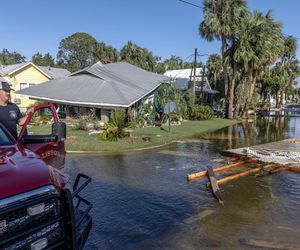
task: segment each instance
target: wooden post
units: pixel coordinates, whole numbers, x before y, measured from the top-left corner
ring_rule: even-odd
[[[224,204],[221,198],[219,186],[218,187],[217,181],[214,174],[213,168],[211,166],[207,166],[207,171],[209,180],[211,185],[210,185],[212,189],[212,191],[215,197],[221,205],[225,205]]]
[[[224,165],[220,167],[216,168],[214,168],[214,172],[220,172],[234,167],[242,165],[250,161],[239,161],[241,162],[231,163],[233,164]],[[187,180],[189,181],[192,181],[198,179],[199,179],[207,175],[207,170],[206,170],[192,174],[190,174],[187,176]]]
[[[298,166],[293,167],[293,165],[289,166],[286,166],[285,169],[286,170],[290,172],[299,173],[300,173],[300,167]]]
[[[197,60],[197,48],[195,48],[194,61],[194,68],[193,83],[193,104],[197,103],[196,102],[196,76]]]
[[[262,168],[267,168],[280,167],[280,165],[276,164],[268,164],[266,165],[261,168],[259,167],[260,168],[255,168],[241,173],[226,177],[222,179],[219,179],[217,182],[219,185],[231,181],[240,177],[242,177],[255,173],[259,172]]]
[[[259,174],[254,175],[257,177],[261,177],[274,174],[279,173],[283,171],[285,171],[288,169],[284,167],[281,168],[273,169],[269,170],[271,171],[266,171],[265,173]]]

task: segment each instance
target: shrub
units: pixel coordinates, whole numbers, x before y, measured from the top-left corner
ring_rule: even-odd
[[[171,112],[170,117],[172,122],[179,122],[181,118],[176,112]]]
[[[138,127],[138,123],[137,120],[133,119],[129,121],[128,126],[129,128],[134,129]]]
[[[116,141],[120,138],[124,138],[126,135],[125,130],[124,132],[125,124],[125,112],[122,110],[118,110],[113,113],[113,114],[110,122],[104,124],[103,131],[99,136],[99,137],[101,140],[110,141]]]
[[[204,105],[199,105],[195,104],[197,105],[192,106],[189,117],[190,120],[206,120],[211,119],[213,115],[213,111],[211,107]]]
[[[91,121],[90,117],[87,115],[81,115],[76,119],[75,128],[76,129],[81,130],[85,130],[89,129],[87,127],[87,123],[90,123]]]
[[[97,127],[96,122],[97,124],[97,120],[95,114],[95,113],[93,110],[86,115],[81,115],[76,119],[75,128],[75,129],[82,130],[88,130],[93,129]]]

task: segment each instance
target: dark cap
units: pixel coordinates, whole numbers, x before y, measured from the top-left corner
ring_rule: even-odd
[[[8,91],[13,90],[9,84],[8,82],[2,81],[0,83],[0,90]]]

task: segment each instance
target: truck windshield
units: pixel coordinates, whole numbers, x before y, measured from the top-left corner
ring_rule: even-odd
[[[1,125],[0,127],[0,146],[10,145],[14,145],[15,143],[15,141],[11,138],[7,134],[2,127]]]

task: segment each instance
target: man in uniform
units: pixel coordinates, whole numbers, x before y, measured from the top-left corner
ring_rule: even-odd
[[[21,113],[20,110],[17,105],[11,102],[10,101],[10,91],[12,90],[9,84],[5,80],[0,78],[0,121],[13,136],[16,140],[18,136],[17,129],[17,124],[21,126],[26,122],[27,116],[21,117]],[[31,109],[30,108],[29,112],[33,110]]]

